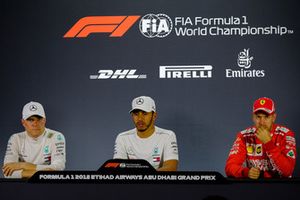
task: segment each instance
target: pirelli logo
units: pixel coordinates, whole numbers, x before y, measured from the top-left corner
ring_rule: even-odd
[[[122,37],[132,26],[140,17],[141,16],[88,16],[80,19],[65,33],[64,38],[84,38],[89,36],[90,34],[95,33],[110,33],[109,37]]]
[[[177,79],[181,79],[200,78],[211,78],[212,76],[212,71],[213,67],[210,65],[182,65],[180,66],[160,66],[159,71],[159,76],[160,78]]]

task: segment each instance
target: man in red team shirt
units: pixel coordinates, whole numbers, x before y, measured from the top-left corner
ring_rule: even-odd
[[[253,105],[253,118],[254,126],[246,129],[238,133],[237,137],[230,151],[229,156],[226,162],[225,171],[227,176],[232,177],[241,178],[245,177],[246,178],[257,179],[261,177],[266,178],[270,178],[291,177],[294,169],[296,158],[296,143],[293,132],[289,129],[283,126],[274,123],[276,118],[275,107],[273,100],[269,98],[263,97],[256,100]]]

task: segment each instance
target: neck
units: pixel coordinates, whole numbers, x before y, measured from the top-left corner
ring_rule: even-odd
[[[40,136],[45,132],[45,127],[41,132],[37,133],[31,133],[27,131],[26,131],[29,136],[34,139],[38,138]]]
[[[155,127],[153,126],[149,127],[147,130],[143,131],[137,131],[137,135],[141,138],[147,138],[151,136],[154,132],[155,131]]]

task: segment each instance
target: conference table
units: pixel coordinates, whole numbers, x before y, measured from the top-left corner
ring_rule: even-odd
[[[52,172],[37,172],[30,180],[16,179],[0,179],[0,187],[1,199],[28,199],[33,200],[37,199],[41,200],[66,199],[118,199],[122,200],[131,199],[141,199],[145,200],[162,199],[181,199],[185,200],[190,199],[211,199],[222,200],[241,199],[245,200],[268,199],[276,200],[289,199],[299,199],[298,195],[300,188],[300,178],[282,179],[260,179],[256,180],[244,179],[235,179],[223,177],[219,172],[159,172],[134,170],[126,171],[74,171]]]

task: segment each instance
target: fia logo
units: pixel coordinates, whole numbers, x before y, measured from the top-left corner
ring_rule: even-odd
[[[237,63],[239,67],[245,68],[247,69],[251,67],[251,62],[253,59],[253,57],[250,57],[249,54],[249,49],[245,49],[239,53],[238,56]]]
[[[140,20],[139,27],[140,31],[145,37],[152,38],[157,37],[161,38],[165,37],[171,33],[173,26],[173,25],[172,21],[170,17],[164,14],[156,14],[158,15],[152,14],[147,14]]]

